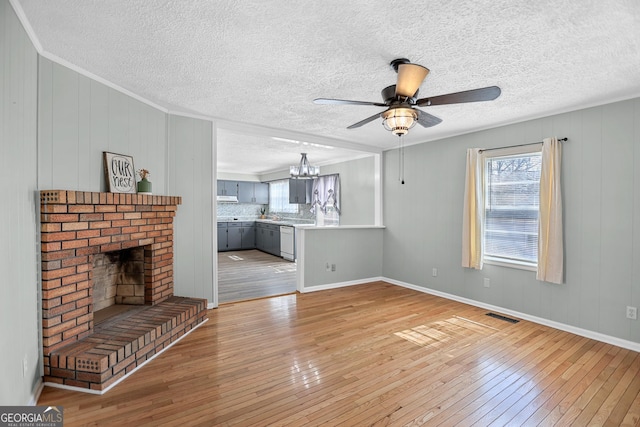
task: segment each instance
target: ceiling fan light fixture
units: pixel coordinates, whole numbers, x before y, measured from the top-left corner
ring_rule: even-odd
[[[390,109],[382,113],[383,121],[383,125],[386,130],[390,131],[394,134],[399,136],[407,134],[409,129],[410,129],[416,124],[417,118],[417,112],[411,108],[401,107]]]
[[[305,179],[314,178],[318,176],[320,171],[318,166],[312,166],[307,158],[306,153],[301,153],[301,159],[299,165],[295,166],[290,166],[290,174],[292,178],[300,178]]]

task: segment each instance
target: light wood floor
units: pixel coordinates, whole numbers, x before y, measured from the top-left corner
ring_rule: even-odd
[[[210,310],[208,322],[103,396],[90,395],[50,388],[44,389],[38,405],[64,405],[65,425],[170,426],[289,426],[419,426],[463,426],[640,425],[640,354],[525,321],[513,324],[490,317],[481,309],[383,283],[375,283],[347,288],[249,301]]]
[[[218,252],[218,291],[219,303],[224,303],[236,301],[241,301],[270,296],[288,294],[296,291],[296,263],[256,250]]]

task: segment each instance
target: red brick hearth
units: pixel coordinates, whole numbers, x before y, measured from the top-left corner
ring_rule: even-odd
[[[206,319],[206,300],[173,296],[173,243],[174,239],[173,218],[181,201],[181,197],[71,191],[61,190],[41,191],[42,322],[45,382],[103,391],[133,369]],[[111,318],[94,328],[93,295],[93,259],[95,254],[116,251],[135,247],[144,247],[144,309]]]

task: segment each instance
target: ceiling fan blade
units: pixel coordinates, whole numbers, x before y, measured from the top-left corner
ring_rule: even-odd
[[[413,97],[416,92],[428,74],[430,70],[427,68],[417,64],[407,63],[398,65],[398,75],[396,87],[396,96],[409,97]]]
[[[488,87],[453,93],[431,97],[423,98],[416,101],[415,105],[420,106],[440,105],[475,102],[495,100],[501,93],[501,89],[495,85]]]
[[[346,128],[348,129],[352,129],[360,127],[366,124],[375,120],[380,117],[381,117],[381,113],[378,113],[363,120],[351,125]]]
[[[414,108],[417,114],[417,123],[424,127],[431,127],[436,125],[442,122],[442,119],[418,109]]]
[[[346,100],[336,99],[318,98],[313,101],[315,104],[332,105],[361,105],[374,106],[387,107],[387,105],[382,103],[374,102],[360,101]]]

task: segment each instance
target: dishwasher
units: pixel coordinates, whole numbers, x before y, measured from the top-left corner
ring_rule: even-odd
[[[294,261],[294,227],[290,226],[280,226],[280,251],[281,257],[290,261]]]

